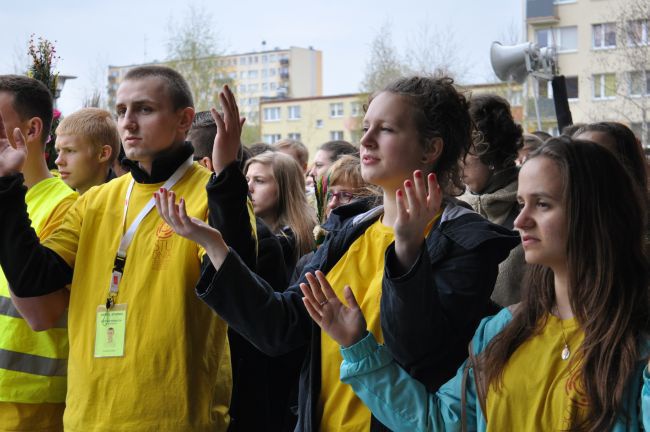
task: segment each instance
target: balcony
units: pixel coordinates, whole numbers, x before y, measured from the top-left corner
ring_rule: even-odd
[[[554,0],[526,0],[526,20],[528,24],[539,25],[549,25],[556,24],[560,21],[555,10]]]

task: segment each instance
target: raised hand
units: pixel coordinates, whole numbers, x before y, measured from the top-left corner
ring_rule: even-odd
[[[14,131],[10,131],[13,135],[16,146],[12,146],[7,134],[2,116],[0,114],[0,176],[7,176],[19,173],[21,172],[27,156],[27,149],[25,143],[25,139],[21,131],[17,127]]]
[[[363,338],[366,331],[366,321],[349,285],[344,287],[344,296],[349,307],[344,305],[339,299],[322,272],[316,270],[315,275],[307,272],[306,277],[309,284],[301,283],[300,288],[304,295],[303,301],[310,316],[329,336],[342,346],[347,347],[354,344]]]
[[[404,181],[404,192],[399,189],[396,193],[397,216],[394,224],[395,242],[395,250],[398,261],[403,270],[409,269],[416,260],[425,237],[425,230],[427,226],[440,209],[442,198],[442,192],[434,173],[429,174],[427,180],[429,187],[425,187],[422,171],[416,170],[413,175],[413,179]]]
[[[161,188],[159,192],[154,193],[154,197],[157,210],[163,220],[179,235],[195,242],[202,246],[206,251],[216,269],[220,267],[228,253],[228,247],[225,243],[220,232],[201,220],[187,215],[185,202],[182,197],[178,205],[176,204],[175,192]]]
[[[223,89],[219,94],[220,103],[224,114],[220,114],[215,108],[211,108],[211,114],[217,126],[217,135],[216,135],[213,148],[212,161],[215,172],[219,173],[232,162],[237,159],[241,144],[240,137],[245,118],[240,118],[239,111],[235,98],[229,87],[226,84]]]

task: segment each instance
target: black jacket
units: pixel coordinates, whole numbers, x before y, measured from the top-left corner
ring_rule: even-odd
[[[305,349],[301,347],[280,357],[272,357],[260,351],[231,327],[228,331],[233,378],[233,391],[230,410],[231,417],[230,432],[242,432],[259,430],[278,431],[290,431],[295,425],[295,416],[290,412],[291,399],[296,397],[299,373]],[[226,243],[238,250],[248,251],[248,258],[244,261],[248,267],[268,283],[273,290],[280,292],[288,287],[288,269],[282,244],[279,239],[260,218],[256,218],[257,236],[257,251],[251,249],[251,244],[246,237],[233,235],[232,225],[248,216],[240,212],[247,207],[248,189],[237,163],[232,163],[223,170],[210,185],[209,201],[210,205],[210,224],[221,231]],[[209,261],[204,261],[204,268],[208,265]]]
[[[466,347],[481,318],[493,311],[490,297],[500,262],[519,241],[518,234],[490,223],[475,213],[448,201],[442,217],[431,231],[414,266],[405,275],[396,275],[392,270],[395,258],[392,245],[387,251],[381,305],[381,320],[386,344],[401,365],[430,389],[436,389],[452,376],[466,355]],[[311,320],[304,307],[298,283],[281,293],[275,292],[266,282],[247,267],[232,249],[217,273],[211,266],[205,269],[197,288],[197,294],[235,329],[257,347],[270,355],[280,355],[302,346],[308,347],[300,378],[299,418],[296,431],[316,431],[320,420],[316,413],[320,387],[320,328]],[[337,234],[329,237],[317,251],[304,272],[312,272],[318,269],[327,273],[366,229],[380,217],[383,209],[379,207],[347,221]],[[405,298],[410,306],[414,298],[420,299],[416,310],[406,310],[398,303]],[[371,430],[384,430],[383,426],[373,417]],[[430,344],[420,344],[421,340],[429,340]]]

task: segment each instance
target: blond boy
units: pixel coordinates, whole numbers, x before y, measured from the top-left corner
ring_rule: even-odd
[[[120,146],[120,139],[116,123],[109,112],[98,108],[84,108],[69,116],[65,117],[56,129],[57,138],[55,146],[58,156],[55,162],[65,183],[82,194],[93,186],[102,184],[114,177],[111,167],[119,152]]]

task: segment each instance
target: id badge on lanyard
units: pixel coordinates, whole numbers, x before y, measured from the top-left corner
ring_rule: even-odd
[[[147,215],[155,206],[155,200],[151,198],[137,216],[123,235],[115,258],[114,265],[110,280],[109,291],[105,304],[97,306],[96,315],[96,328],[94,356],[98,358],[107,357],[120,357],[124,355],[126,328],[126,304],[117,304],[116,302],[126,263],[128,249],[140,224]],[[169,190],[178,182],[192,165],[193,158],[191,156],[181,164],[170,178],[166,181],[162,187]],[[130,197],[134,186],[134,180],[132,179],[127,191],[124,205],[123,224],[125,226]]]

